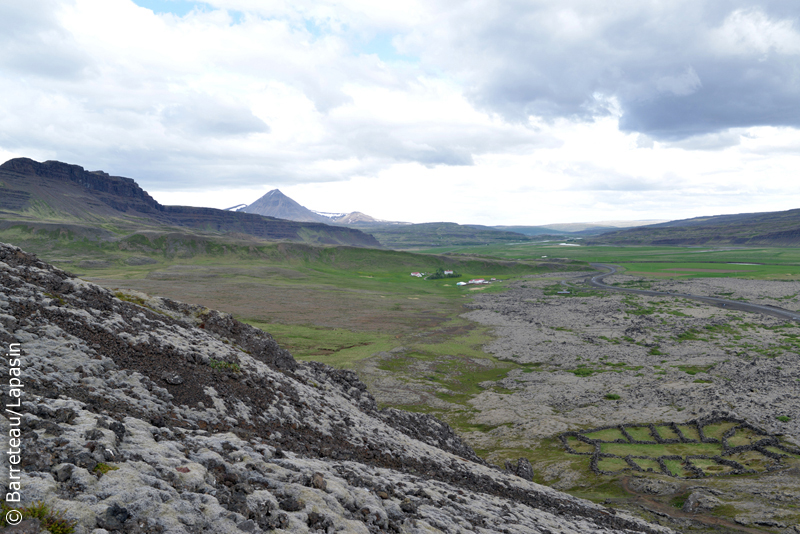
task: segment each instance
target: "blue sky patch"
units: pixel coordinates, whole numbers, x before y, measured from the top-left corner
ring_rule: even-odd
[[[197,5],[206,5],[201,2],[197,2],[189,0],[133,0],[136,5],[149,9],[157,14],[170,13],[179,16],[184,16],[193,10]]]
[[[418,58],[401,54],[397,50],[392,43],[393,34],[382,33],[377,35],[370,41],[361,48],[360,52],[366,54],[376,54],[383,62],[412,61],[417,61]]]

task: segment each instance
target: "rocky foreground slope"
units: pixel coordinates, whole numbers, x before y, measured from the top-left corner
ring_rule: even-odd
[[[16,429],[21,430],[21,502],[8,502],[13,508],[41,501],[76,522],[75,533],[127,533],[350,532],[465,533],[668,532],[660,527],[544,487],[483,463],[448,427],[430,416],[380,409],[355,374],[314,363],[299,363],[264,333],[220,313],[167,300],[121,295],[75,278],[10,245],[0,244],[0,342],[7,353],[21,348],[21,386],[3,385],[5,405],[18,403],[11,389],[24,391],[20,403],[0,419],[4,437]],[[3,456],[4,488],[12,481],[8,454]]]

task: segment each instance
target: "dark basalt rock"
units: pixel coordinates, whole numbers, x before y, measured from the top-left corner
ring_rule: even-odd
[[[526,480],[532,481],[534,476],[533,468],[530,462],[527,458],[518,458],[516,465],[508,460],[505,463],[505,467],[507,472],[514,474]]]
[[[101,528],[112,531],[121,530],[124,526],[130,515],[127,509],[116,504],[114,504],[106,509],[105,513],[97,518],[97,525]]]

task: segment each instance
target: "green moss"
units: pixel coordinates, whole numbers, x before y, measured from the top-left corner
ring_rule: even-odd
[[[62,306],[66,305],[68,303],[60,296],[52,293],[46,292],[45,291],[44,295],[51,299],[55,300]]]
[[[209,366],[214,369],[225,370],[229,370],[235,372],[241,372],[240,366],[236,363],[218,360],[214,359],[210,359]]]
[[[620,395],[616,394],[609,393],[604,396],[605,399],[610,400],[618,400],[621,398]]]
[[[42,527],[47,530],[52,534],[70,534],[74,532],[77,523],[73,520],[69,520],[63,517],[64,511],[54,510],[44,503],[40,501],[21,508],[11,508],[5,501],[0,506],[0,528],[4,528],[10,526],[6,519],[11,510],[16,510],[21,514],[22,520],[31,519],[38,519]]]
[[[97,464],[93,471],[96,474],[100,476],[107,474],[109,471],[118,470],[120,467],[101,462]]]
[[[670,501],[670,505],[676,508],[682,508],[684,505],[690,494],[691,493],[685,492],[672,498]]]

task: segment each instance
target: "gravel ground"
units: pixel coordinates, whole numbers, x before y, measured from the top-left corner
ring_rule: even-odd
[[[647,284],[648,288],[656,291],[679,292],[703,296],[739,299],[755,304],[776,306],[794,311],[800,311],[800,281],[776,281],[748,280],[732,278],[701,278],[677,280],[671,279],[647,279],[642,277],[616,274],[606,278],[604,283],[627,285],[643,283]]]
[[[542,440],[565,432],[609,425],[683,422],[717,412],[739,417],[793,444],[800,445],[800,394],[799,325],[763,315],[720,309],[685,299],[633,295],[570,287],[570,294],[556,294],[553,288],[557,280],[540,278],[517,282],[507,292],[475,296],[474,310],[464,315],[469,319],[493,327],[498,339],[484,348],[493,355],[522,365],[501,382],[506,394],[488,390],[469,401],[477,411],[475,422],[497,426],[492,432],[471,432],[466,437],[478,449],[515,448],[535,449]],[[715,498],[735,507],[737,522],[755,527],[771,526],[791,533],[798,520],[796,510],[787,504],[799,498],[800,474],[795,471],[733,482],[723,477],[695,482],[696,487],[722,492]],[[800,283],[722,279],[656,280],[616,275],[605,280],[625,286],[745,300],[797,310]],[[566,489],[580,486],[579,476],[566,465],[544,463],[534,468],[545,469],[553,487]],[[605,395],[620,396],[618,400],[608,400]]]

